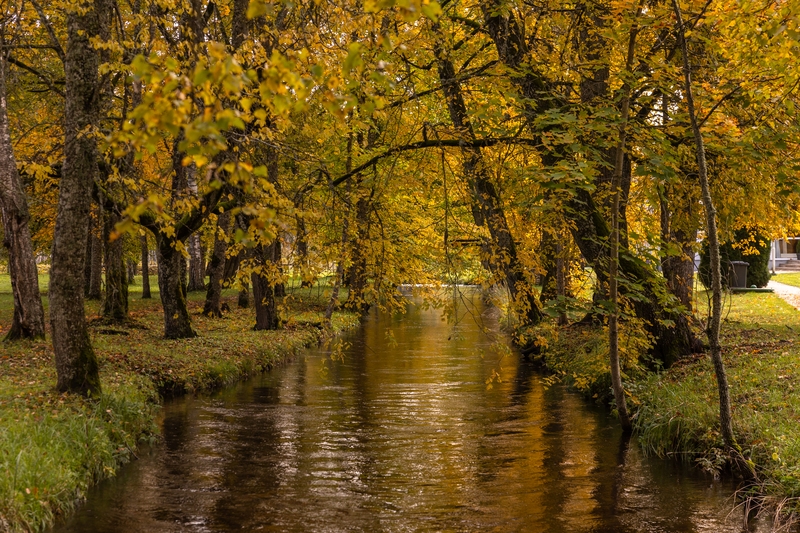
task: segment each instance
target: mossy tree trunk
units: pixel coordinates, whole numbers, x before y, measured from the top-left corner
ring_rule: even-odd
[[[278,328],[279,324],[275,293],[275,280],[276,276],[275,265],[276,246],[274,242],[268,245],[257,245],[254,251],[254,269],[251,277],[256,316],[255,330],[273,330]]]
[[[103,229],[103,240],[105,244],[105,263],[106,267],[105,286],[105,292],[101,307],[101,314],[106,321],[120,323],[128,320],[128,285],[126,269],[123,254],[123,240],[121,236],[114,236],[115,225],[122,219],[117,211],[112,207],[105,210]]]
[[[57,390],[99,396],[101,389],[97,360],[90,341],[84,312],[83,276],[86,253],[85,247],[93,179],[97,172],[97,150],[94,129],[98,123],[100,86],[98,77],[99,55],[90,41],[99,36],[110,10],[106,0],[96,0],[85,10],[67,12],[67,45],[65,61],[64,160],[62,175],[59,186],[59,196],[53,244],[50,283],[50,313],[52,336],[58,377]]]
[[[187,305],[185,287],[183,280],[185,269],[185,261],[182,253],[177,247],[179,241],[167,237],[160,233],[157,236],[158,279],[160,297],[164,313],[164,336],[169,339],[191,338],[197,336],[192,327]]]
[[[620,250],[619,267],[621,276],[641,287],[641,294],[634,295],[633,303],[636,315],[646,321],[648,330],[655,341],[651,351],[653,358],[665,366],[698,349],[699,345],[690,326],[687,314],[671,305],[665,278],[650,266],[634,257],[627,248],[624,210],[620,211]],[[532,132],[542,131],[537,124],[537,118],[548,111],[560,109],[562,105],[567,105],[540,74],[528,63],[530,55],[522,24],[497,0],[490,0],[481,4],[485,22],[484,27],[494,43],[500,59],[511,72],[511,80],[526,100],[524,112]],[[608,221],[610,213],[596,202],[595,197],[584,188],[576,188],[562,211],[569,225],[576,243],[586,261],[591,264],[601,284],[607,283],[610,229]],[[615,151],[612,147],[604,157],[605,161],[601,168],[604,174],[597,185],[610,182],[609,161],[614,161]],[[557,152],[544,150],[540,154],[543,166],[552,168],[562,159]],[[629,163],[624,163],[621,190],[624,198],[629,176]],[[592,80],[599,83],[603,79]],[[590,89],[587,81],[586,90]]]

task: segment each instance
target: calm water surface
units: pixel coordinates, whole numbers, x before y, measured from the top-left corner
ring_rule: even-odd
[[[756,523],[745,529],[741,512],[732,512],[734,483],[717,481],[673,462],[643,457],[636,444],[623,441],[614,419],[558,386],[546,388],[535,371],[514,353],[503,354],[483,331],[494,328],[492,310],[463,305],[457,325],[441,320],[439,311],[410,306],[406,315],[370,317],[364,326],[343,339],[348,344],[342,352],[314,349],[289,364],[243,384],[208,397],[190,398],[168,403],[163,414],[163,444],[90,492],[89,499],[75,516],[55,532],[225,532],[231,531],[320,532],[488,531],[507,532],[737,532],[761,530]]]

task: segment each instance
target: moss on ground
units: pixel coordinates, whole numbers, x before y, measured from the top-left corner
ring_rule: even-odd
[[[286,321],[280,331],[253,331],[254,317],[253,309],[237,309],[235,291],[225,291],[224,300],[231,310],[220,320],[202,316],[203,293],[190,293],[189,308],[198,337],[184,340],[163,339],[163,317],[157,291],[152,300],[140,300],[140,285],[132,285],[130,297],[130,324],[115,327],[96,321],[89,329],[99,361],[103,394],[98,401],[55,392],[56,374],[51,344],[47,341],[0,344],[0,532],[39,531],[49,526],[57,516],[69,512],[82,498],[89,486],[106,477],[113,476],[119,467],[133,457],[139,444],[157,439],[156,417],[161,396],[214,389],[266,369],[330,334],[320,326],[320,316],[329,295],[324,289],[291,290],[283,305],[282,316]],[[11,295],[6,276],[0,275],[0,337],[10,326]],[[358,323],[353,314],[336,313],[332,324],[334,332]],[[87,302],[87,315],[90,320],[97,318],[98,302]]]

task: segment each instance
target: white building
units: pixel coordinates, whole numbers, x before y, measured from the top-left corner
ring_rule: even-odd
[[[800,237],[790,237],[786,239],[777,239],[772,242],[770,261],[770,268],[772,272],[780,270],[785,270],[800,271],[800,260],[798,260],[798,248],[800,248]]]

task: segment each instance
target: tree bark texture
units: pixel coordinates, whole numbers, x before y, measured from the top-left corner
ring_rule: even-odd
[[[370,305],[366,299],[365,290],[367,286],[367,257],[366,250],[369,238],[369,218],[371,207],[371,201],[369,197],[360,196],[356,202],[354,223],[355,231],[350,244],[352,263],[347,272],[348,299],[345,303],[345,307],[362,315],[368,312]]]
[[[215,235],[213,253],[209,265],[209,280],[203,314],[207,316],[216,317],[222,317],[221,306],[221,294],[226,263],[227,239],[227,234],[230,228],[230,214],[227,212],[220,214],[217,220],[217,228]]]
[[[91,38],[99,36],[108,8],[105,0],[96,0],[84,12],[71,11],[67,12],[67,47],[65,59],[64,161],[59,189],[59,197],[53,244],[49,294],[51,328],[58,378],[57,389],[92,396],[99,395],[101,390],[97,360],[90,341],[84,311],[83,284],[83,272],[86,253],[85,247],[93,179],[97,171],[97,148],[93,130],[98,123],[99,106],[98,53],[89,42]]]
[[[200,291],[206,289],[205,280],[205,267],[199,234],[195,233],[189,237],[188,241],[189,261],[189,274],[188,291]]]
[[[30,216],[27,200],[16,165],[10,133],[7,104],[7,95],[5,75],[6,62],[4,56],[0,61],[0,204],[4,234],[3,244],[7,249],[9,257],[8,263],[12,289],[14,310],[11,327],[4,339],[8,340],[45,338],[45,322],[38,282],[38,271],[35,260],[29,224]]]
[[[103,212],[101,207],[95,206],[93,210],[92,223],[89,236],[89,243],[90,249],[86,256],[91,261],[90,270],[89,290],[87,295],[87,299],[92,300],[100,300],[102,296],[103,268],[103,255],[102,224]]]
[[[149,252],[147,238],[145,235],[140,236],[141,246],[142,279],[142,299],[151,299],[151,292],[149,274]]]
[[[275,267],[276,243],[274,242],[266,246],[262,245],[257,245],[254,253],[255,265],[251,278],[256,314],[255,330],[273,330],[278,328],[279,322],[274,289],[278,274]]]
[[[183,280],[185,269],[185,260],[182,254],[177,248],[177,241],[159,233],[157,239],[158,281],[161,301],[164,313],[164,336],[169,339],[191,338],[197,336],[191,325],[191,321],[187,305],[185,287]]]
[[[121,218],[118,212],[114,208],[104,210],[103,239],[105,246],[105,263],[106,267],[105,284],[105,292],[101,307],[101,314],[106,321],[120,323],[126,321],[128,317],[128,286],[126,269],[123,254],[123,240],[120,236],[112,240],[112,236],[116,225]]]
[[[242,287],[238,294],[237,305],[240,308],[244,309],[249,308],[249,286],[246,281],[242,280]]]
[[[681,196],[682,201],[679,209],[684,213],[671,213],[670,206],[670,197],[664,191],[660,197],[662,248],[664,255],[662,262],[662,269],[670,290],[690,314],[693,308],[693,286],[695,265],[694,260],[694,245],[696,241],[698,230],[696,226],[689,229],[682,227],[675,227],[674,220],[684,214],[691,214],[693,206],[691,202],[685,202],[686,198]],[[675,255],[676,249],[680,254]]]
[[[89,228],[87,233],[86,254],[84,268],[84,295],[88,300],[91,284],[91,261],[92,237],[94,222],[93,218],[90,217],[89,222]]]
[[[475,219],[476,224],[485,223],[491,236],[491,256],[489,260],[493,273],[504,281],[509,291],[516,310],[523,323],[532,325],[540,323],[542,316],[541,310],[531,283],[527,279],[517,253],[516,246],[499,196],[486,167],[480,148],[462,146],[461,150],[463,171],[467,182],[473,206],[473,213],[479,212],[480,216]],[[461,136],[468,140],[474,140],[475,136],[452,62],[447,58],[441,44],[437,44],[435,52],[437,57],[439,78],[444,89],[451,121]]]

